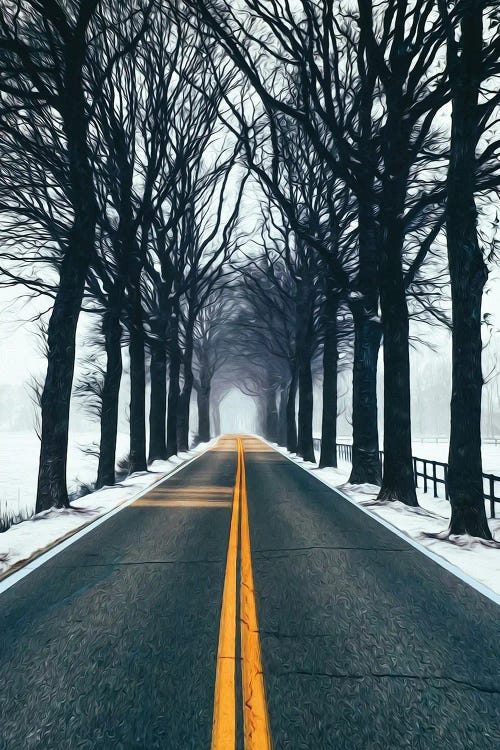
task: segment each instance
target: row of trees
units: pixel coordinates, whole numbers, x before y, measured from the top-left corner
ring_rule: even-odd
[[[85,384],[100,418],[101,430],[97,487],[115,483],[116,443],[123,350],[126,346],[130,378],[130,472],[146,470],[148,460],[165,459],[188,447],[189,412],[194,381],[193,362],[196,334],[208,306],[215,303],[226,263],[234,252],[239,209],[246,176],[237,161],[241,144],[224,129],[220,116],[221,104],[234,85],[234,70],[215,57],[217,79],[207,63],[201,32],[184,25],[175,4],[83,1],[67,2],[28,0],[2,3],[0,7],[0,113],[2,130],[0,184],[2,219],[2,277],[4,284],[21,285],[52,300],[47,332],[47,371],[41,395],[41,448],[36,511],[67,505],[66,462],[77,328],[82,311],[93,318],[94,367]],[[146,444],[146,380],[151,384],[149,448]],[[206,437],[206,404],[201,395],[202,431]]]
[[[339,369],[352,365],[353,483],[380,484],[380,499],[416,505],[411,449],[409,342],[410,319],[452,326],[453,346],[449,488],[452,507],[451,532],[491,538],[484,510],[481,468],[481,305],[488,250],[478,239],[478,209],[498,196],[499,16],[493,0],[301,0],[296,4],[245,0],[236,8],[227,0],[173,0],[169,3],[108,0],[1,0],[0,7],[1,228],[4,283],[21,284],[52,299],[47,341],[47,370],[41,402],[41,450],[37,510],[67,503],[66,460],[77,326],[82,309],[98,320],[96,338],[104,353],[102,376],[88,382],[98,399],[101,424],[98,486],[114,482],[117,421],[123,347],[127,348],[130,373],[130,472],[147,468],[145,382],[151,384],[149,459],[165,458],[187,447],[193,386],[197,389],[200,440],[210,436],[210,413],[234,384],[257,400],[262,431],[313,461],[313,377],[320,372],[323,384],[322,467],[336,464],[336,427]],[[384,466],[380,466],[376,382],[381,341],[384,366]],[[482,220],[482,233],[492,241],[495,227]]]
[[[299,454],[312,456],[310,435],[300,429],[302,416],[309,422],[309,370],[303,362],[311,357],[314,275],[321,278],[325,402],[335,401],[335,371],[345,306],[354,331],[353,368],[353,482],[382,483],[379,498],[417,505],[411,455],[409,315],[447,321],[441,293],[450,286],[453,346],[449,488],[452,511],[450,531],[490,538],[483,502],[480,425],[482,379],[481,364],[481,300],[487,275],[486,250],[478,241],[478,205],[498,196],[498,84],[500,49],[498,9],[486,0],[388,0],[374,5],[370,0],[327,0],[321,3],[304,0],[295,5],[248,0],[236,11],[228,1],[190,0],[190,8],[241,73],[244,104],[228,99],[235,130],[243,136],[246,160],[282,219],[280,231],[293,235],[293,252],[284,246],[278,253],[296,284],[294,298],[296,329],[293,362],[299,381]],[[381,336],[384,361],[384,466],[381,474],[377,425],[376,374]],[[331,406],[325,415],[323,436],[328,453],[336,411]],[[273,263],[266,251],[263,262],[273,276]],[[445,234],[446,256],[437,251]]]

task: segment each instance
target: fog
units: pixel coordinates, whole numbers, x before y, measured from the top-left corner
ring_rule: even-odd
[[[220,407],[220,419],[221,433],[255,433],[257,429],[257,412],[254,400],[250,396],[243,394],[240,390],[233,388],[224,398],[221,402]]]

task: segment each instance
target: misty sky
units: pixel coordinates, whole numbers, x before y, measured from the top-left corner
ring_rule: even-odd
[[[39,351],[36,335],[37,325],[28,319],[32,316],[48,307],[49,300],[38,300],[27,302],[15,299],[19,290],[11,289],[0,289],[0,384],[20,384],[28,380],[30,376],[41,373],[44,366],[44,360]],[[491,314],[496,338],[500,337],[500,281],[496,269],[491,273],[483,300],[483,312]],[[422,337],[439,348],[446,345],[449,335],[440,328],[418,327]],[[80,338],[84,337],[88,316],[82,315],[82,322],[80,326]],[[420,356],[433,358],[433,352],[422,346]]]

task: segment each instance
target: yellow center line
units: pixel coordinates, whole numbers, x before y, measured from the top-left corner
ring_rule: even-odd
[[[241,466],[241,573],[240,600],[242,670],[243,707],[245,750],[271,750],[271,739],[262,665],[259,631],[255,596],[251,554],[251,548],[246,487],[246,474],[242,440],[240,440]]]
[[[236,588],[239,516],[241,511],[241,559],[240,608],[244,742],[245,750],[271,750],[271,740],[262,666],[260,641],[253,578],[243,442],[237,438],[237,467],[222,604],[217,661],[211,750],[235,750],[236,744],[235,660],[236,652]]]
[[[238,448],[238,460],[229,538],[221,614],[216,672],[212,737],[211,750],[234,750],[236,742],[236,710],[235,687],[236,647],[236,591],[237,569],[238,532],[240,500],[241,463],[240,452]]]

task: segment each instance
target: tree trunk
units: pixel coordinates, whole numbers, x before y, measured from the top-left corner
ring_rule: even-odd
[[[265,404],[265,411],[266,437],[269,441],[274,443],[277,441],[278,421],[278,413],[276,399],[276,391],[270,386],[266,391],[264,396]]]
[[[178,449],[181,451],[189,451],[189,427],[191,398],[194,380],[192,367],[193,351],[193,325],[190,321],[187,326],[186,335],[185,350],[183,360],[183,367],[184,379],[182,391],[179,397],[178,426]]]
[[[313,442],[312,422],[313,418],[313,384],[312,377],[311,360],[303,354],[299,361],[298,375],[299,377],[299,395],[298,428],[297,453],[306,461],[315,462],[315,458]]]
[[[311,290],[307,283],[303,281],[297,291],[297,327],[295,345],[298,375],[299,393],[298,428],[297,452],[304,460],[314,462],[315,458],[313,442],[312,422],[313,418],[313,387],[311,361],[312,357],[313,321]]]
[[[411,437],[408,336],[409,326],[404,288],[390,301],[384,299],[382,306],[383,314],[385,318],[383,327],[384,335],[384,468],[382,485],[379,495],[380,500],[398,501],[411,506],[417,506],[413,469]],[[382,291],[381,300],[386,292]]]
[[[336,448],[337,434],[337,395],[338,361],[337,315],[338,307],[338,298],[327,291],[327,298],[325,306],[325,324],[323,362],[323,394],[322,417],[321,450],[319,468],[337,467],[337,452]]]
[[[365,67],[363,52],[369,48],[373,25],[373,12],[372,3],[359,3],[360,21],[360,54],[357,59],[362,65],[360,80],[361,85],[358,117],[360,130],[359,149],[358,208],[359,268],[355,287],[360,296],[349,301],[354,323],[354,345],[352,411],[352,431],[353,435],[352,466],[349,482],[355,484],[371,483],[381,485],[381,470],[379,451],[377,396],[377,366],[381,335],[381,325],[378,317],[379,293],[379,280],[377,234],[377,226],[375,214],[375,185],[374,178],[378,156],[373,137],[373,122],[372,113],[378,66],[373,61]]]
[[[277,441],[280,446],[286,446],[286,440],[287,426],[286,415],[287,393],[287,387],[281,387],[279,393],[278,420],[278,434]]]
[[[104,486],[111,486],[115,484],[116,447],[119,403],[119,395],[122,373],[122,362],[121,345],[122,329],[120,321],[120,309],[116,308],[106,311],[103,323],[103,328],[107,361],[102,394],[100,448],[96,487],[98,489]]]
[[[354,312],[354,350],[353,373],[353,405],[352,420],[353,432],[352,467],[349,482],[353,484],[368,484],[381,485],[381,468],[379,454],[377,391],[377,365],[381,336],[380,323],[369,319],[364,313],[359,314]]]
[[[178,419],[178,423],[177,427],[178,433],[178,451],[189,451],[189,431],[190,409],[192,390],[192,382],[189,386],[184,379],[184,381],[182,390],[179,396]]]
[[[180,377],[181,355],[179,345],[178,317],[176,316],[171,322],[170,345],[169,382],[168,401],[167,424],[167,458],[177,454],[178,449],[177,440],[177,430],[179,403],[180,387],[179,381]]]
[[[410,402],[409,323],[402,265],[402,258],[404,238],[404,211],[408,173],[406,157],[409,136],[403,129],[403,110],[398,92],[393,98],[387,96],[389,113],[384,135],[384,171],[382,202],[380,214],[380,266],[381,294],[380,298],[383,325],[384,365],[384,470],[379,499],[387,501],[399,501],[410,506],[417,506],[412,456]]]
[[[297,380],[297,373],[295,365],[293,368],[292,377],[288,389],[286,411],[286,446],[288,451],[292,453],[297,453],[297,437],[296,414],[296,402]]]
[[[145,337],[143,323],[143,314],[140,287],[140,272],[136,272],[133,276],[133,280],[129,285],[130,302],[129,311],[129,333],[130,339],[129,348],[130,370],[130,457],[129,473],[147,471],[146,448],[146,403],[145,391],[146,387],[145,372]]]
[[[198,423],[198,441],[204,443],[209,442],[211,436],[210,433],[210,385],[206,386],[201,385],[197,391]]]
[[[163,460],[167,459],[166,435],[167,371],[167,360],[165,347],[162,343],[155,344],[151,348],[150,377],[151,388],[150,393],[150,406],[149,423],[150,427],[149,446],[149,463],[158,460]]]
[[[358,287],[361,297],[351,299],[350,304],[354,325],[354,347],[352,391],[352,431],[353,435],[352,458],[352,466],[349,482],[353,484],[368,484],[381,485],[381,468],[379,454],[378,418],[377,399],[377,367],[381,336],[381,326],[378,314],[378,288],[376,282],[378,271],[376,239],[376,228],[373,210],[373,195],[359,196],[358,220],[359,232],[359,262]],[[367,174],[366,179],[368,187],[374,180]]]
[[[61,264],[59,286],[49,323],[47,344],[48,348],[47,371],[41,402],[41,444],[36,507],[36,513],[55,507],[64,507],[69,505],[66,481],[66,472],[71,392],[74,371],[76,330],[83,297],[87,266],[83,258],[74,256],[68,250]],[[74,235],[78,231],[75,225]]]
[[[83,297],[86,276],[94,250],[97,213],[93,178],[87,142],[88,121],[82,75],[82,69],[85,52],[84,36],[78,36],[73,46],[65,48],[65,65],[63,87],[61,93],[63,127],[67,142],[69,188],[68,193],[72,203],[74,218],[66,250],[59,271],[59,285],[48,327],[48,342],[47,372],[41,400],[41,444],[36,503],[36,513],[54,507],[68,506],[66,475],[70,404],[74,367],[76,330]]]
[[[452,92],[452,129],[446,212],[448,253],[452,302],[452,384],[448,487],[452,512],[450,526],[451,534],[468,534],[486,539],[492,539],[485,512],[481,452],[481,400],[483,380],[482,375],[481,307],[483,288],[487,278],[487,271],[477,237],[477,212],[475,201],[476,148],[478,137],[480,116],[478,102],[481,74],[483,36],[482,3],[473,0],[462,8],[461,31],[462,54],[453,61],[449,55]]]

